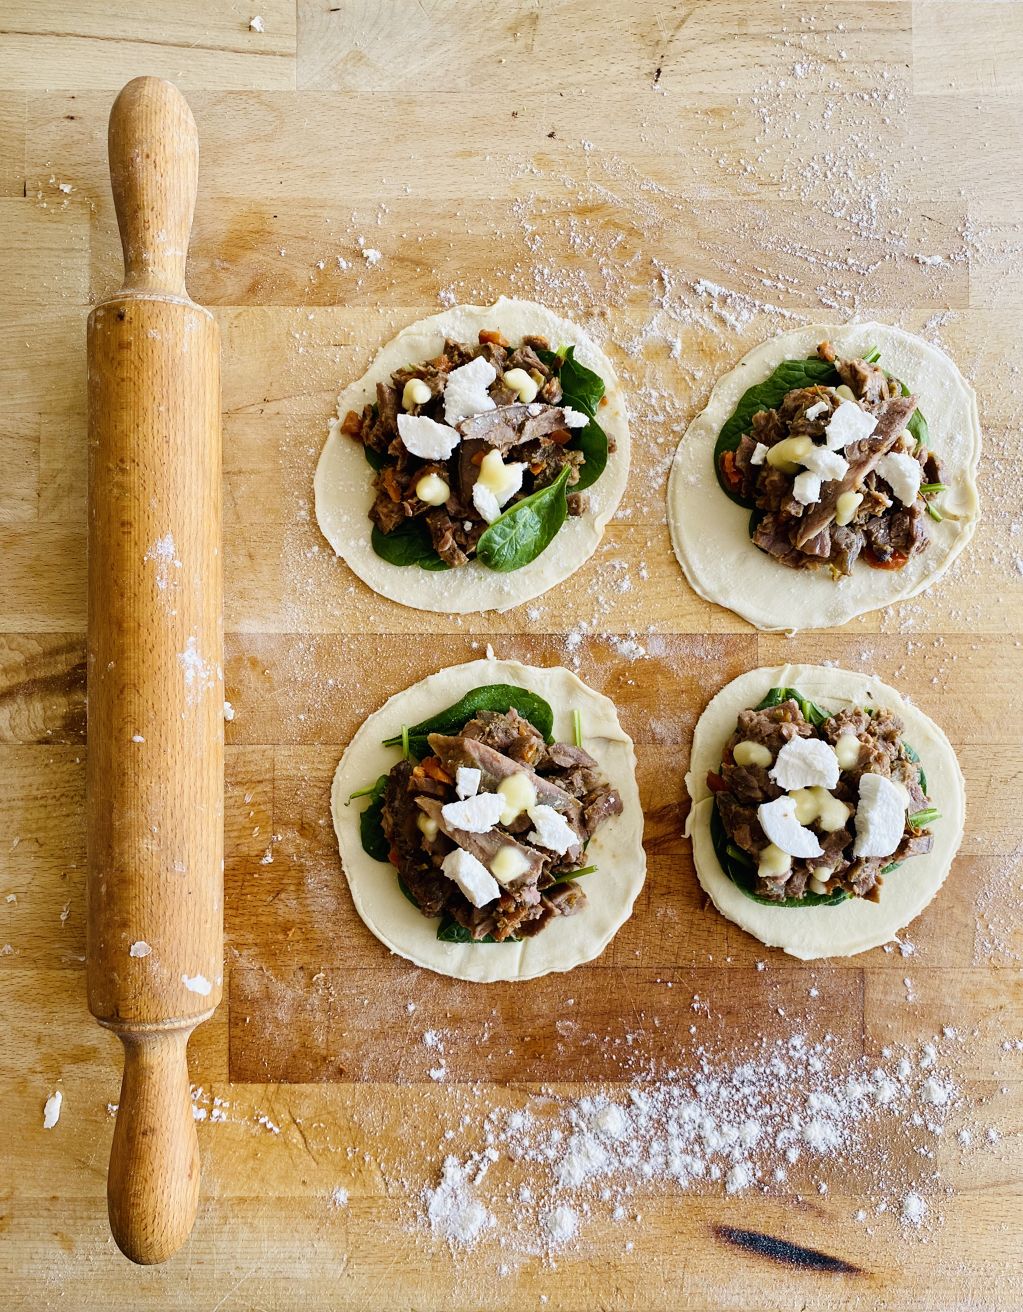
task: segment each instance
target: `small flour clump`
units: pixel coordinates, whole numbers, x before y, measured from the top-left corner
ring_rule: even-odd
[[[474,1186],[482,1180],[490,1164],[490,1156],[485,1154],[479,1162],[462,1164],[452,1155],[444,1160],[440,1182],[435,1189],[427,1188],[424,1192],[427,1215],[432,1231],[452,1244],[473,1245],[486,1230],[496,1226],[496,1218],[475,1196]]]

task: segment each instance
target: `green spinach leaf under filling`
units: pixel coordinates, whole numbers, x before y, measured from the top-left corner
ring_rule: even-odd
[[[536,728],[549,744],[553,739],[553,711],[549,703],[537,694],[515,685],[493,684],[473,689],[454,704],[415,725],[409,727],[407,731],[410,753],[420,760],[429,753],[428,735],[432,733],[454,736],[461,732],[467,722],[482,711],[507,712],[513,708]],[[398,746],[402,744],[402,734],[397,734],[383,741],[385,746]]]
[[[513,708],[539,731],[548,743],[553,741],[553,711],[549,703],[537,694],[515,685],[493,684],[474,688],[457,702],[413,726],[404,726],[402,732],[383,741],[385,746],[403,747],[410,756],[421,759],[429,753],[428,735],[433,732],[455,737],[475,715],[483,711],[507,712]],[[367,796],[371,800],[360,816],[360,837],[363,850],[373,859],[382,863],[390,862],[390,845],[382,827],[382,813],[388,777],[385,773],[374,783],[352,794],[348,801]],[[437,937],[440,941],[494,943],[496,939],[489,935],[480,940],[473,940],[471,933],[446,913],[438,922]],[[598,867],[589,866],[559,877],[557,883],[567,882],[594,872]],[[418,907],[399,874],[397,878],[399,889],[408,900]],[[521,941],[511,937],[502,942]]]
[[[730,500],[747,509],[756,510],[754,503],[741,495],[729,481],[726,457],[736,451],[743,436],[751,431],[753,416],[760,411],[778,408],[789,391],[814,386],[838,387],[842,380],[833,363],[814,356],[805,359],[782,361],[767,379],[753,385],[744,392],[732,414],[721,429],[716,442],[713,456],[715,473],[721,489]],[[917,407],[906,426],[919,445],[928,446],[929,432],[926,420]],[[875,348],[861,357],[868,363],[878,363],[881,353]],[[910,395],[910,390],[904,382],[897,380],[903,396]]]
[[[450,569],[449,565],[440,558],[433,546],[429,531],[422,518],[410,519],[386,535],[374,526],[371,533],[371,544],[375,553],[390,564],[398,566],[409,566],[416,565],[426,570],[438,572]]]
[[[586,458],[572,491],[581,491],[591,486],[605,470],[608,457],[608,438],[596,418],[597,409],[605,394],[605,384],[600,375],[582,365],[575,358],[575,346],[569,346],[558,353],[540,350],[536,353],[544,363],[557,370],[562,389],[562,403],[588,416],[590,422],[580,430],[574,430],[568,449],[580,450]]]
[[[756,893],[757,864],[753,856],[731,842],[722,822],[715,799],[711,810],[710,833],[713,849],[723,873],[750,899],[764,905],[783,908],[796,908],[822,905],[835,906],[851,898],[849,892],[840,888],[829,894],[816,894],[808,890],[799,898],[775,899]],[[759,710],[769,709],[789,700],[796,701],[805,720],[818,727],[834,715],[803,695],[798,689],[790,687],[775,687],[752,709]],[[918,765],[920,785],[927,794],[927,778],[918,754],[912,746],[903,740],[903,749],[911,762]],[[891,862],[878,873],[886,875],[900,868],[903,862]],[[921,827],[940,814],[929,810],[919,815],[927,817],[920,822]],[[910,817],[911,823],[920,817]]]

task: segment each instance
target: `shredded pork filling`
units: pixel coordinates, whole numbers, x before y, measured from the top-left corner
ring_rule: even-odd
[[[841,889],[852,896],[878,901],[886,867],[931,850],[933,838],[926,826],[914,827],[909,820],[931,807],[921,781],[920,765],[912,759],[903,738],[903,722],[885,708],[870,714],[859,708],[840,711],[817,726],[809,722],[794,699],[766,709],[742,711],[724,752],[721,770],[707,778],[727,837],[757,866],[756,894],[773,899],[800,899],[809,891],[831,894]],[[821,818],[804,823],[816,836],[824,855],[808,858],[791,858],[788,868],[764,875],[764,855],[770,844],[757,813],[761,805],[783,797],[787,791],[776,782],[771,773],[783,746],[796,738],[817,738],[833,747],[843,738],[843,754],[856,755],[855,764],[840,769],[837,786],[827,791],[847,812],[845,822],[834,828],[825,828]],[[881,776],[906,789],[905,825],[897,847],[886,857],[854,856],[861,777],[868,773]],[[734,753],[741,743],[763,746],[772,759],[766,764],[737,764]],[[766,761],[766,755],[747,747],[738,754],[744,759],[757,756]]]
[[[827,450],[826,429],[845,397],[834,387],[819,385],[791,390],[776,409],[762,410],[753,416],[751,432],[743,436],[735,453],[735,473],[743,498],[757,506],[753,543],[786,566],[802,569],[827,567],[835,578],[850,574],[858,558],[877,568],[897,569],[929,545],[927,500],[919,492],[905,505],[877,467],[889,454],[907,456],[921,465],[921,487],[941,485],[942,471],[936,454],[918,445],[906,429],[916,408],[915,398],[902,396],[900,385],[877,365],[861,359],[838,359],[830,342],[818,347],[818,356],[832,363],[860,409],[875,418],[876,426],[870,435],[850,442],[840,451],[849,468],[840,478],[822,478],[818,499],[805,503],[798,498],[797,480],[806,467],[782,467],[771,462],[769,451],[790,438],[809,437],[816,451]],[[849,501],[845,494],[851,494],[856,508],[848,515]]]
[[[460,568],[475,556],[478,541],[488,525],[473,496],[485,456],[499,451],[502,461],[524,464],[521,487],[499,506],[505,511],[532,493],[553,483],[567,464],[569,489],[578,481],[584,453],[569,447],[575,431],[563,405],[559,374],[537,354],[551,350],[546,338],[529,335],[514,349],[500,333],[483,330],[477,345],[448,340],[438,358],[394,371],[388,383],[378,383],[376,403],[346,414],[340,431],[363,444],[381,464],[374,478],[375,498],[369,518],[385,536],[412,520],[423,520],[435,550],[446,565]],[[486,390],[494,407],[460,420],[453,425],[461,440],[447,459],[425,459],[409,451],[398,432],[401,414],[445,424],[445,391],[450,373],[482,357],[497,374]],[[585,493],[568,492],[568,514],[580,515],[588,508]],[[444,486],[433,483],[430,500],[421,498],[423,476],[435,474]],[[413,400],[417,381],[425,399]],[[521,401],[523,385],[533,400]]]
[[[558,917],[577,913],[586,905],[586,893],[571,877],[586,865],[585,844],[607,819],[622,812],[622,800],[601,773],[596,761],[582,748],[562,743],[547,744],[536,728],[513,709],[507,712],[484,711],[468,722],[457,736],[430,734],[431,755],[419,762],[402,760],[389,773],[381,817],[382,828],[391,846],[390,857],[410,895],[425,917],[449,916],[470,932],[474,940],[533,937]],[[498,793],[504,781],[523,775],[536,802],[480,833],[466,833],[444,819],[443,808],[459,800],[456,787],[459,769],[479,771],[478,795]],[[493,873],[499,885],[499,896],[479,907],[442,870],[445,858],[460,847]],[[529,810],[547,806],[562,816],[578,840],[562,855],[537,842],[537,825]],[[508,847],[519,855],[516,874],[502,879],[497,854]]]

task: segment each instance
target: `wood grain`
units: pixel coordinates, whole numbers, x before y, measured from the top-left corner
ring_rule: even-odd
[[[111,5],[11,2],[0,17],[0,287],[6,332],[0,367],[0,972],[7,1030],[0,1068],[10,1133],[0,1149],[0,1284],[14,1307],[469,1309],[712,1308],[1015,1309],[1023,1300],[1023,1085],[1018,1052],[1002,1044],[1022,1035],[1020,636],[1023,626],[1022,396],[1017,368],[1023,239],[1019,5],[990,3],[653,3],[367,4],[350,0]],[[223,340],[226,691],[235,708],[226,755],[226,1004],[192,1037],[188,1069],[203,1109],[225,1100],[225,1120],[198,1124],[204,1173],[198,1225],[186,1250],[160,1269],[131,1270],[108,1239],[103,1183],[118,1095],[120,1046],[84,1008],[86,514],[85,310],[121,281],[118,231],[105,170],[104,127],[115,89],[138,71],[166,74],[185,89],[201,130],[200,192],[188,271],[191,294],[214,309]],[[633,916],[601,961],[549,986],[579,1031],[551,1035],[542,981],[518,995],[464,990],[391,959],[353,915],[333,846],[326,801],[331,769],[355,725],[390,693],[442,664],[480,654],[489,640],[500,654],[569,665],[616,700],[637,744],[651,876]],[[500,617],[424,617],[375,598],[334,560],[311,520],[311,475],[337,391],[397,328],[450,299],[486,299],[503,291],[535,297],[588,324],[605,341],[628,388],[636,465],[623,507],[596,557],[555,595]],[[967,556],[932,594],[825,635],[761,636],[687,590],[671,554],[662,512],[670,452],[720,373],[755,342],[798,321],[889,319],[942,343],[978,387],[985,438],[984,520]],[[628,1235],[596,1206],[581,1240],[555,1260],[451,1253],[423,1228],[421,1189],[437,1180],[446,1129],[528,1100],[539,1084],[565,1097],[595,1078],[629,1079],[614,1057],[628,1028],[639,1060],[692,1057],[691,997],[706,997],[721,1041],[786,1033],[779,1006],[816,1036],[828,1028],[848,1060],[958,1026],[962,1096],[1001,1137],[996,1147],[968,1154],[946,1133],[932,1163],[955,1192],[927,1196],[943,1221],[919,1236],[852,1219],[877,1198],[863,1170],[833,1171],[827,1196],[802,1164],[785,1184],[731,1199],[710,1183],[689,1194],[639,1183]],[[909,932],[913,955],[880,952],[835,966],[792,963],[723,922],[699,897],[684,840],[681,778],[693,725],[710,693],[742,669],[792,658],[878,671],[948,729],[968,775],[968,844],[937,904]],[[795,1271],[727,1238],[728,1228],[773,1234],[841,1257],[851,1271]],[[447,1035],[448,1081],[432,1081],[427,1028]],[[57,1087],[66,1095],[58,1127],[41,1130],[42,1102]],[[514,1052],[477,1042],[496,1009]],[[901,1134],[888,1146],[901,1170],[923,1160]],[[632,629],[647,655],[627,661],[615,646]],[[359,238],[384,254],[373,268],[360,255]]]
[[[189,299],[183,278],[197,186],[199,135],[182,93],[160,78],[138,78],[125,85],[111,109],[108,135],[111,184],[123,246],[124,274],[120,290],[96,306],[88,321],[88,540],[87,975],[89,1008],[123,1042],[126,1058],[107,1179],[111,1232],[124,1254],[142,1265],[165,1261],[188,1239],[199,1198],[199,1155],[188,1085],[186,1047],[193,1028],[209,1017],[221,998],[223,938],[223,731],[219,337],[213,317]]]

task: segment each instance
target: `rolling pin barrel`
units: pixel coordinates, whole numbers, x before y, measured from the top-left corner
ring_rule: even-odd
[[[142,77],[125,86],[112,108],[109,129],[110,173],[124,253],[125,285],[93,310],[89,322],[89,570],[87,814],[88,836],[88,990],[90,1011],[123,1040],[125,1065],[108,1178],[109,1216],[114,1237],[127,1256],[140,1263],[163,1261],[187,1239],[198,1204],[199,1163],[186,1060],[187,1037],[221,1000],[223,948],[223,726],[219,338],[214,318],[187,298],[184,271],[197,187],[198,139],[190,109],[173,85]]]

